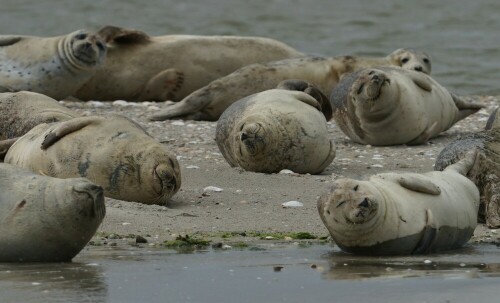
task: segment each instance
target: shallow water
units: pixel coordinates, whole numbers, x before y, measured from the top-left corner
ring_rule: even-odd
[[[137,28],[152,34],[218,34],[268,36],[285,42],[305,52],[331,56],[351,54],[356,55],[385,55],[398,48],[412,47],[426,50],[433,57],[433,76],[442,84],[460,94],[500,94],[498,71],[500,67],[500,42],[498,34],[500,30],[500,2],[496,0],[450,0],[436,1],[432,0],[410,1],[387,0],[371,1],[341,0],[255,0],[249,1],[215,0],[211,1],[199,0],[182,1],[174,0],[110,0],[94,1],[64,0],[2,0],[0,4],[0,34],[59,35],[84,27],[94,29],[106,24]]]
[[[479,244],[445,254],[410,257],[356,257],[342,253],[330,245],[316,245],[308,246],[264,244],[242,250],[210,250],[191,253],[178,253],[172,250],[141,248],[90,247],[83,251],[71,264],[28,264],[22,265],[0,264],[0,301],[5,302],[222,302],[364,302],[429,302],[498,302],[500,275],[499,249],[496,245]]]

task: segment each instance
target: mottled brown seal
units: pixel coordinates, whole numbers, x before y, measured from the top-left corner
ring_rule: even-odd
[[[226,76],[213,81],[209,84],[195,91],[179,102],[171,105],[150,117],[151,120],[163,120],[175,118],[180,118],[194,120],[217,120],[225,109],[238,100],[255,93],[274,88],[282,81],[290,79],[301,79],[314,85],[324,94],[329,95],[334,87],[345,74],[364,68],[378,66],[401,66],[402,68],[420,71],[428,74],[432,71],[430,57],[424,52],[408,49],[399,49],[384,57],[367,57],[345,56],[327,58],[321,57],[308,57],[288,59],[266,63],[245,66]]]
[[[97,230],[105,215],[105,206],[102,188],[83,178],[59,179],[35,174],[25,169],[8,164],[0,163],[0,262],[54,262],[69,261],[81,251]]]
[[[490,116],[484,131],[477,133],[464,135],[452,142],[441,151],[436,160],[435,169],[440,171],[464,157],[466,153],[476,149],[478,150],[478,156],[474,166],[469,172],[467,176],[478,186],[481,196],[481,201],[478,218],[480,222],[485,222],[489,228],[500,228],[500,112],[497,108]]]
[[[32,91],[44,94],[56,99],[62,99],[73,94],[86,82],[91,78],[97,68],[104,60],[106,53],[106,47],[103,40],[93,33],[85,30],[80,30],[69,34],[55,37],[41,37],[8,35],[0,36],[0,85],[4,87],[0,92],[11,91]]]
[[[363,69],[345,76],[333,90],[330,99],[334,113],[333,117],[340,129],[352,140],[357,143],[375,145],[420,144],[448,129],[458,121],[477,111],[484,106],[460,98],[452,94],[429,76],[423,73],[396,67],[379,67]]]
[[[338,179],[318,200],[318,210],[321,218],[335,242],[343,250],[350,253],[381,255],[431,253],[456,248],[465,244],[473,234],[476,225],[479,202],[479,193],[477,187],[465,176],[474,164],[476,153],[471,153],[465,158],[441,172],[430,172],[422,174],[410,173],[387,173],[371,176],[367,182],[350,179]]]
[[[98,71],[94,77],[79,90],[75,96],[83,100],[114,100],[118,99],[134,101],[149,100],[163,101],[167,100],[178,101],[197,89],[220,77],[228,74],[241,67],[249,64],[302,56],[303,54],[287,45],[272,39],[256,37],[173,35],[153,37],[136,30],[107,26],[98,32],[108,43],[108,52],[106,62]]]
[[[136,123],[124,117],[116,115],[108,117],[81,117],[51,124],[41,124],[35,127],[25,135],[17,140],[8,151],[5,157],[5,162],[21,166],[46,175],[60,178],[85,177],[104,188],[105,195],[112,198],[128,201],[134,201],[147,204],[165,204],[169,198],[179,190],[181,183],[181,177],[179,165],[175,156],[169,152],[167,148],[154,139]]]
[[[222,154],[231,166],[238,166],[246,170],[267,173],[276,173],[283,169],[288,169],[298,173],[309,173],[313,174],[321,172],[331,163],[335,156],[335,144],[329,137],[325,116],[322,114],[320,102],[305,92],[280,89],[273,89],[249,96],[231,105],[222,115],[217,124],[216,133],[216,142]]]

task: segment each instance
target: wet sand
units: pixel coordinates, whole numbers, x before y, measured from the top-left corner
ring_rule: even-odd
[[[320,220],[316,207],[316,201],[321,192],[325,191],[334,179],[342,177],[365,178],[372,174],[390,171],[424,172],[432,170],[435,159],[444,146],[461,135],[482,130],[490,113],[499,103],[499,98],[490,96],[473,97],[485,104],[486,108],[460,122],[425,145],[415,146],[371,147],[353,143],[338,129],[333,121],[328,123],[329,130],[337,145],[337,155],[331,165],[320,175],[277,174],[267,174],[248,172],[238,168],[232,168],[225,162],[214,141],[216,122],[172,120],[161,122],[148,122],[147,115],[165,106],[165,103],[130,103],[122,101],[108,102],[64,102],[65,105],[85,115],[102,115],[115,113],[127,116],[143,125],[149,133],[167,146],[179,159],[182,175],[182,187],[166,206],[149,205],[106,199],[107,215],[92,243],[100,245],[115,245],[128,236],[128,241],[136,235],[143,236],[151,246],[174,239],[179,235],[188,235],[215,241],[255,241],[268,234],[268,239],[291,239],[274,233],[289,233],[306,232],[318,237],[325,237],[329,234]],[[499,236],[481,225],[476,230],[477,237],[472,240],[500,243]],[[304,206],[295,208],[284,208],[281,204],[288,201],[300,201]],[[205,189],[210,186],[223,190],[218,192]]]

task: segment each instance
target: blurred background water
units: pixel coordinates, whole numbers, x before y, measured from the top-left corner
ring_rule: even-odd
[[[433,75],[440,83],[459,94],[500,94],[498,71],[500,70],[500,0],[430,0],[410,1],[388,0],[367,1],[355,0],[258,0],[246,1],[224,0],[108,0],[95,1],[83,0],[0,0],[0,34],[18,34],[47,36],[64,34],[80,28],[96,29],[108,24],[139,29],[154,35],[177,34],[244,35],[272,37],[287,43],[300,50],[308,53],[328,56],[347,55],[362,55],[383,56],[398,48],[411,47],[426,50],[433,58]]]

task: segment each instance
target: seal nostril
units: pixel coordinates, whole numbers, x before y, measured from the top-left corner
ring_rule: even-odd
[[[369,207],[369,203],[367,198],[365,198],[359,205],[359,207],[363,207],[364,208]]]
[[[422,71],[422,67],[420,66],[416,66],[414,69],[417,71]]]
[[[242,141],[247,139],[249,137],[246,133],[242,133],[240,138]]]

